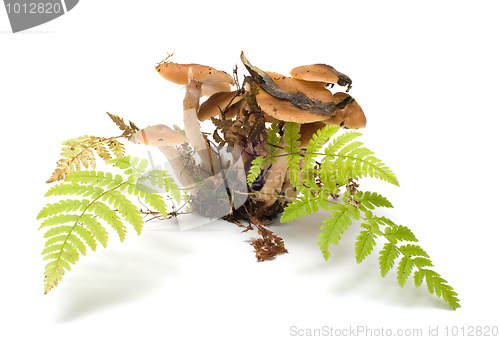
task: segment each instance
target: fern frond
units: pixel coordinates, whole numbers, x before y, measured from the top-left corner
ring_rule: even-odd
[[[362,225],[369,229],[360,233],[365,236],[371,227],[387,226],[382,234],[388,241],[379,253],[379,264],[382,277],[385,277],[388,272],[394,265],[396,259],[402,256],[397,267],[397,276],[398,284],[403,287],[409,276],[413,273],[415,286],[418,287],[425,281],[430,294],[435,293],[437,297],[441,297],[453,309],[460,307],[459,300],[456,293],[439,274],[427,267],[434,267],[428,255],[420,246],[413,243],[407,243],[400,246],[396,245],[399,241],[414,242],[418,242],[413,233],[406,226],[397,225],[389,219],[384,217],[380,217],[370,216],[370,218],[364,220],[369,223]],[[361,249],[356,251],[362,255]],[[361,240],[364,236],[357,236]]]
[[[69,270],[79,259],[81,255],[86,255],[88,248],[95,251],[98,243],[106,248],[109,236],[106,227],[110,227],[116,231],[120,240],[124,241],[126,234],[126,226],[123,222],[128,222],[140,235],[144,223],[141,212],[125,193],[141,197],[151,207],[167,217],[168,213],[166,204],[161,196],[147,191],[140,191],[137,186],[136,175],[140,171],[144,172],[147,167],[147,162],[138,158],[122,157],[108,162],[123,170],[125,174],[129,175],[125,180],[122,175],[92,170],[84,170],[70,173],[66,177],[64,183],[57,184],[48,190],[46,196],[77,196],[90,197],[90,199],[63,199],[56,203],[50,203],[41,210],[37,217],[42,220],[40,228],[48,228],[44,235],[47,240],[42,254],[47,262],[45,273],[45,289],[46,293],[58,284],[65,272]],[[159,182],[168,191],[180,196],[180,193],[172,178],[165,172],[161,173],[165,175],[161,179],[159,173],[155,173],[155,181]]]
[[[373,152],[362,146],[362,142],[353,140],[362,134],[353,131],[349,131],[333,140],[325,149],[326,156],[323,159],[323,163],[333,162],[335,172],[341,183],[345,183],[350,178],[366,177],[367,176],[383,180],[391,184],[399,186],[398,180],[390,168],[384,164],[381,160],[373,156]]]
[[[111,151],[117,158],[123,156],[124,152],[124,145],[117,140],[118,137],[114,137],[106,138],[86,135],[84,136],[68,140],[62,143],[64,146],[61,153],[62,158],[57,162],[56,168],[47,183],[63,180],[65,176],[75,171],[79,171],[83,168],[88,169],[94,169],[96,166],[96,155],[106,162],[112,159]]]

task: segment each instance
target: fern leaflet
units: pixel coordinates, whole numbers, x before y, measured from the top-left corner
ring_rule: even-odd
[[[58,161],[57,166],[52,175],[46,183],[49,183],[61,180],[68,174],[75,171],[79,171],[83,168],[90,168],[94,169],[96,166],[96,158],[95,154],[106,162],[107,162],[113,158],[112,153],[113,153],[115,157],[124,157],[125,151],[123,144],[116,140],[118,137],[105,138],[86,135],[78,138],[68,140],[62,144],[64,145],[61,155],[63,157]]]

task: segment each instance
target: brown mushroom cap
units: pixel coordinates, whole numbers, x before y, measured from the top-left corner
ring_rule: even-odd
[[[236,115],[237,113],[235,104],[239,103],[244,97],[240,95],[236,97],[236,90],[231,92],[219,92],[212,95],[203,103],[200,106],[198,113],[198,118],[200,121],[204,121],[210,118],[218,115],[231,103],[230,107],[225,118],[230,119]]]
[[[339,110],[334,111],[335,117],[322,121],[327,124],[339,125],[345,128],[354,129],[364,128],[366,125],[366,118],[359,104],[355,100],[344,108]],[[333,95],[336,101],[342,100],[346,98],[348,94],[342,92],[338,92]]]
[[[275,119],[282,121],[293,121],[301,124],[319,121],[326,119],[327,117],[316,114],[306,110],[301,109],[295,106],[288,100],[275,98],[261,88],[257,96],[256,96],[258,104],[265,113]],[[295,94],[300,91],[309,98],[325,102],[335,101],[331,92],[323,87],[320,83],[300,80],[284,76],[278,73],[267,72],[272,78],[278,87],[287,92]]]
[[[338,71],[331,66],[324,64],[313,64],[311,65],[300,66],[295,68],[290,71],[290,75],[294,78],[299,79],[310,81],[330,83],[334,83],[340,85],[340,86],[351,85],[352,83],[351,79],[346,75]]]
[[[147,128],[143,129],[136,133],[134,138],[136,142],[147,145],[158,146],[172,146],[181,144],[187,142],[188,140],[185,134],[179,131],[174,130],[169,127],[165,125],[157,125],[153,126],[148,126]]]
[[[287,92],[295,94],[300,91],[309,98],[321,101],[322,102],[329,102],[333,101],[333,94],[329,90],[324,87],[322,83],[318,82],[314,82],[287,77],[278,73],[266,72],[275,82],[278,87]]]
[[[170,62],[166,62],[158,65],[156,69],[163,78],[180,85],[188,85],[191,79],[203,83],[202,90],[204,95],[210,95],[217,92],[230,91],[230,85],[234,85],[234,79],[228,74],[226,72],[217,70],[211,67],[197,64],[179,64]]]
[[[283,99],[279,99],[270,95],[262,89],[257,96],[257,103],[266,114],[279,121],[289,121],[296,122],[300,124],[313,122],[323,120],[325,119],[325,117],[297,107],[293,105],[290,101]]]

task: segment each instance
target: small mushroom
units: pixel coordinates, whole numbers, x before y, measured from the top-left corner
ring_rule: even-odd
[[[186,94],[183,102],[184,116],[184,127],[190,143],[195,151],[200,155],[202,168],[208,171],[213,175],[220,170],[220,166],[219,162],[214,161],[217,156],[210,148],[201,131],[197,116],[197,112],[202,94],[212,95],[215,92],[230,90],[230,86],[234,84],[234,79],[229,75],[223,71],[219,71],[211,67],[197,64],[178,64],[170,62],[164,62],[155,68],[163,78],[169,81],[186,86]]]
[[[243,99],[243,96],[237,94],[237,91],[230,92],[219,92],[214,94],[208,98],[205,102],[200,105],[198,112],[198,120],[203,121],[221,114],[227,108],[225,119],[230,119],[234,117],[237,113],[235,109],[232,109],[239,107],[234,105],[238,103]]]
[[[184,133],[172,129],[165,125],[156,125],[154,126],[150,126],[137,132],[131,139],[142,144],[155,146],[159,148],[169,161],[180,183],[186,187],[194,184],[195,182],[189,171],[185,171],[186,165],[182,159],[182,155],[174,146],[189,142],[187,137]]]
[[[341,86],[348,86],[348,90],[352,85],[352,80],[346,75],[338,71],[331,66],[324,64],[313,64],[311,65],[300,66],[295,68],[290,71],[290,75],[294,78],[309,81],[320,82],[332,84],[337,84]]]
[[[228,74],[226,72],[217,70],[211,67],[198,64],[180,64],[169,62],[165,62],[158,65],[156,69],[163,78],[171,82],[181,85],[189,85],[191,75],[194,79],[203,83],[202,90],[202,96],[210,96],[215,93],[220,92],[230,92],[230,85],[234,85],[234,79]]]

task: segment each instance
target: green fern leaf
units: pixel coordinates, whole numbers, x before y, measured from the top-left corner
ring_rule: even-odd
[[[326,208],[328,203],[324,197],[318,196],[311,196],[307,197],[305,196],[301,196],[293,199],[291,203],[286,206],[280,219],[280,223],[284,223],[296,220],[303,216],[318,212],[319,206]]]
[[[344,133],[335,139],[330,142],[330,143],[325,150],[326,155],[331,157],[335,157],[336,156],[336,152],[338,151],[345,145],[361,135],[361,133],[353,131],[349,131]]]
[[[105,204],[99,201],[96,201],[88,211],[93,212],[116,231],[119,237],[120,241],[124,241],[126,234],[126,229],[125,225],[121,221],[115,211],[111,209]]]
[[[163,171],[164,179],[164,183],[166,192],[170,193],[179,205],[181,202],[181,192],[178,187],[173,178],[165,171]]]
[[[375,209],[375,207],[382,207],[393,208],[392,204],[386,198],[381,195],[374,192],[366,191],[367,192],[358,191],[353,198],[355,201],[359,202],[360,206],[360,210],[364,211],[364,212]]]
[[[432,261],[428,258],[424,257],[412,257],[413,261],[416,267],[420,268],[425,267],[432,267],[433,265]]]
[[[319,241],[318,243],[325,259],[327,261],[330,255],[329,247],[332,243],[337,245],[342,235],[348,228],[352,223],[352,221],[348,214],[349,208],[348,206],[336,203],[332,203],[330,207],[331,213],[331,217],[324,220],[322,225],[319,229],[323,231],[318,235]]]
[[[43,237],[45,238],[49,238],[53,239],[56,236],[63,234],[69,233],[73,227],[70,225],[62,225],[54,227],[53,227],[46,231]]]
[[[281,141],[280,131],[280,127],[278,124],[274,123],[268,128],[267,135],[268,156],[266,157],[267,161],[276,162],[276,156],[279,154],[280,150],[278,147],[280,145]]]
[[[72,212],[80,210],[85,210],[88,206],[90,202],[89,200],[73,200],[70,199],[66,200],[61,200],[59,203],[49,204],[40,211],[36,219],[46,218],[46,217],[58,214],[65,212]]]
[[[430,293],[443,298],[443,299],[451,308],[455,309],[460,307],[459,301],[460,301],[457,297],[457,293],[447,283],[439,274],[432,270],[428,269],[420,269],[424,274],[427,287]]]
[[[386,275],[389,271],[394,266],[394,262],[397,257],[399,257],[400,254],[397,248],[394,244],[389,242],[385,244],[383,248],[379,253],[379,264],[382,278],[383,277],[387,276]]]
[[[320,150],[335,133],[337,133],[341,126],[331,125],[327,125],[314,133],[307,147],[303,162],[304,164],[303,168],[307,169],[308,168],[312,167],[313,162],[312,162],[316,155]]]
[[[269,159],[262,157],[264,156],[260,156],[252,160],[250,169],[249,170],[247,177],[247,184],[251,187],[254,182],[260,175],[263,169],[263,168],[267,166],[267,160]]]
[[[140,195],[145,201],[147,204],[157,211],[161,213],[161,214],[164,218],[168,218],[168,215],[167,206],[165,202],[161,196],[157,194],[151,193],[142,192]],[[142,216],[141,219],[142,221]]]
[[[386,228],[384,232],[385,237],[390,241],[394,243],[398,241],[405,241],[418,242],[418,241],[413,233],[410,229],[404,226],[400,225],[395,225],[394,223],[394,225]]]
[[[357,263],[362,262],[372,251],[376,243],[375,240],[377,235],[372,232],[372,230],[362,230],[356,239],[355,248],[355,255]]]
[[[75,224],[72,228],[76,234],[78,234],[83,241],[94,251],[97,249],[97,243],[96,236],[94,235],[81,225],[79,224]],[[71,230],[67,233],[71,232]]]
[[[415,287],[420,287],[423,282],[424,277],[425,275],[423,271],[421,270],[419,270],[414,273],[414,281]]]
[[[429,258],[429,256],[419,245],[411,244],[407,244],[400,247],[399,248],[403,255],[408,256],[417,256],[427,258]]]
[[[399,263],[397,270],[397,274],[398,284],[402,287],[403,287],[408,277],[411,273],[414,266],[413,260],[409,257],[407,256],[403,256]]]
[[[106,201],[114,207],[118,211],[125,221],[132,225],[138,234],[142,233],[143,223],[144,223],[142,217],[140,210],[123,194],[117,190],[113,190],[106,193],[102,196],[102,200]],[[124,186],[120,187],[123,188]]]
[[[61,183],[56,185],[51,188],[46,192],[45,197],[54,196],[77,195],[81,195],[85,197],[91,196],[92,199],[100,195],[104,191],[102,188],[89,185],[80,185],[69,183]]]
[[[108,233],[101,223],[91,215],[89,214],[84,214],[80,216],[79,221],[81,221],[87,227],[90,232],[95,238],[103,247],[107,246],[108,237]]]
[[[373,156],[373,152],[362,146],[362,142],[352,141],[362,134],[353,131],[349,131],[340,136],[335,139],[326,147],[325,152],[326,156],[323,159],[323,163],[334,162],[336,171],[336,175],[340,180],[341,184],[345,182],[350,178],[364,177],[368,176],[380,179],[395,185],[399,185],[398,181],[393,172],[380,160]]]

